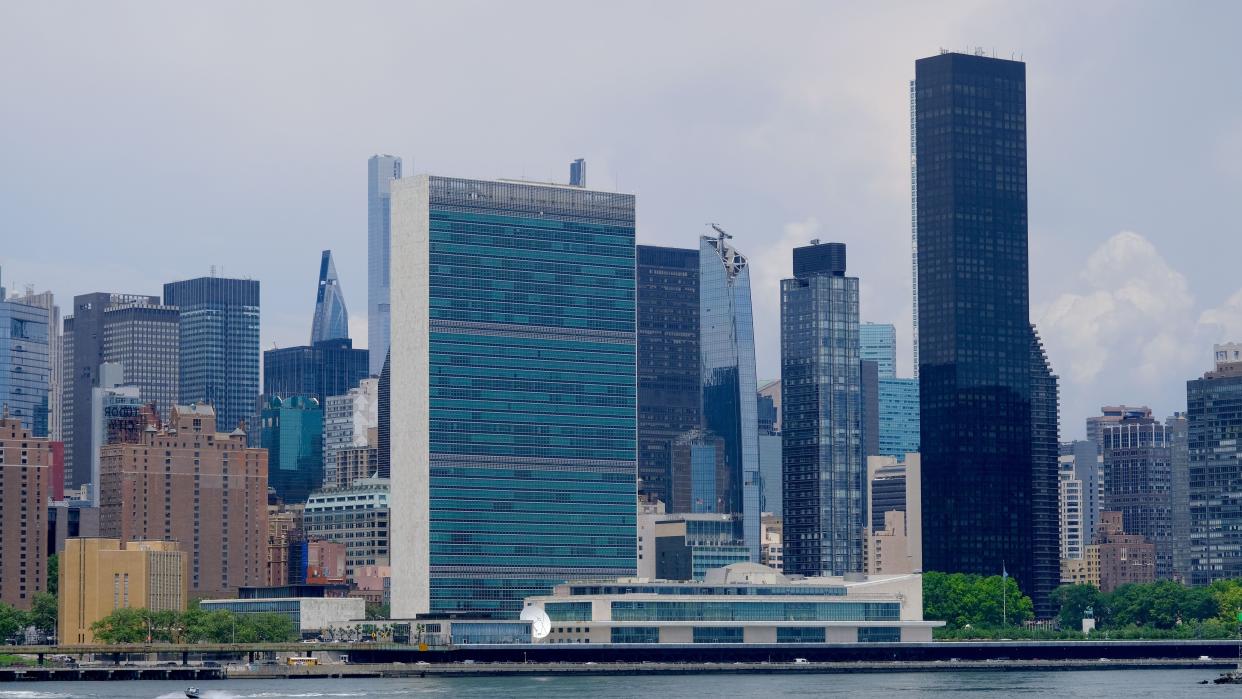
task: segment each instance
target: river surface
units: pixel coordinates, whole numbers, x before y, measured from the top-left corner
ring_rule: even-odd
[[[777,697],[874,696],[892,699],[957,696],[981,697],[1047,696],[1077,698],[1112,697],[1242,697],[1242,687],[1195,684],[1219,674],[1212,670],[1121,670],[1115,671],[1003,672],[787,675],[694,675],[581,677],[577,676],[369,679],[227,680],[198,682],[204,699],[299,699],[366,697],[438,697],[548,699],[585,697],[589,699],[671,699],[677,697],[742,697],[750,699]],[[0,684],[0,699],[184,699],[185,682],[159,681],[120,681],[116,682],[29,682]]]

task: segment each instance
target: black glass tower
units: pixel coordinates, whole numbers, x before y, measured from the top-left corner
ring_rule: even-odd
[[[641,493],[661,500],[672,509],[674,501],[673,455],[674,445],[683,435],[699,428],[701,421],[699,290],[699,250],[639,245],[637,249],[636,274],[637,321],[637,357],[638,463]]]
[[[1006,570],[1033,599],[1039,616],[1049,613],[1048,595],[1057,582],[1057,530],[1044,517],[1045,501],[1055,502],[1055,478],[1049,494],[1041,463],[1033,457],[1032,400],[1032,337],[1029,322],[1025,64],[975,55],[945,53],[917,61],[913,91],[919,370],[921,415],[924,569],[993,575]]]
[[[343,395],[368,376],[369,354],[367,350],[352,348],[352,339],[340,338],[318,342],[313,345],[275,349],[264,352],[264,395],[288,397],[296,395],[313,396],[322,404],[328,396]]]

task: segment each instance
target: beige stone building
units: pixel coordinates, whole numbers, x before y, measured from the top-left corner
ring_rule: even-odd
[[[921,463],[919,453],[907,453],[902,462],[891,456],[867,456],[868,501],[866,514],[868,525],[863,531],[864,571],[867,575],[901,575],[922,572],[921,497]]]
[[[217,433],[215,412],[210,405],[173,406],[169,424],[163,429],[147,428],[140,443],[111,444],[101,447],[100,507],[101,535],[122,540],[178,540],[189,557],[188,583],[192,594],[204,596],[229,596],[240,586],[265,585],[268,579],[268,533],[267,510],[268,467],[266,450],[246,447],[247,435],[239,428],[230,433]]]
[[[125,544],[114,538],[78,538],[66,540],[59,567],[58,631],[62,645],[88,644],[95,641],[90,626],[120,608],[141,608],[153,611],[185,611],[188,599],[187,574],[188,557],[175,541],[131,541]]]
[[[35,593],[44,591],[47,587],[46,574],[47,495],[51,477],[52,454],[49,439],[33,437],[17,418],[9,418],[6,407],[0,420],[0,601],[22,609],[30,609]]]

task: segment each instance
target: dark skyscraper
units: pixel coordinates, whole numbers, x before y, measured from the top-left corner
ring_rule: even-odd
[[[638,394],[638,463],[641,493],[659,498],[673,511],[672,470],[673,445],[683,435],[701,426],[699,310],[699,250],[638,246],[636,270]]]
[[[351,339],[343,338],[318,342],[311,346],[301,346],[264,351],[263,392],[268,397],[313,396],[323,405],[328,396],[343,395],[368,376],[369,354],[367,350],[353,349]]]
[[[915,140],[915,222],[917,233],[918,344],[921,420],[924,569],[994,575],[1006,569],[1033,599],[1040,617],[1050,613],[1048,594],[1056,584],[1057,530],[1043,524],[1044,501],[1056,502],[1055,470],[1049,493],[1036,492],[1049,486],[1032,453],[1032,337],[1029,320],[1025,65],[1020,62],[947,52],[917,61],[913,100]]]
[[[859,330],[859,279],[845,276],[845,245],[831,242],[793,249],[795,277],[781,282],[781,331],[784,548],[784,571],[804,575],[838,575],[864,571],[862,533],[865,524],[866,463],[864,459],[865,416]],[[867,362],[873,390],[876,383],[877,364]]]
[[[203,401],[214,405],[218,428],[221,432],[231,432],[239,423],[252,417],[259,393],[260,284],[257,280],[203,277],[164,284],[164,303],[180,309],[180,403],[187,404]]]

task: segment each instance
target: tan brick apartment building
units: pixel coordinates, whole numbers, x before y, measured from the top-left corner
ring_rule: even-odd
[[[107,445],[101,448],[100,485],[101,535],[126,541],[149,540],[176,540],[189,557],[188,586],[190,596],[231,596],[238,587],[267,584],[267,498],[268,468],[266,450],[246,447],[246,434],[239,429],[229,433],[216,432],[216,414],[210,405],[174,406],[167,426],[163,429],[147,428],[140,443]]]
[[[0,553],[0,600],[21,609],[30,609],[35,593],[46,590],[46,557],[47,505],[46,496],[51,476],[51,447],[48,438],[34,438],[18,418],[10,418],[5,408],[0,419]]]

